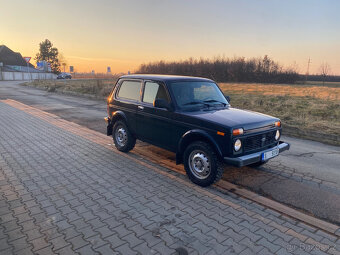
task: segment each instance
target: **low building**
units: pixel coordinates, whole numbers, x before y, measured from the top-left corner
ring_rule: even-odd
[[[31,63],[27,64],[25,60],[20,53],[12,51],[11,49],[4,45],[0,45],[0,80],[21,80],[44,79],[55,79],[57,75],[47,72],[36,69]]]

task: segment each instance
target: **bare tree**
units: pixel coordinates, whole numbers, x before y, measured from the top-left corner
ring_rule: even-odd
[[[321,74],[323,78],[323,85],[324,85],[326,77],[328,76],[326,75],[329,75],[331,69],[328,63],[326,62],[325,62],[321,64],[320,69]]]

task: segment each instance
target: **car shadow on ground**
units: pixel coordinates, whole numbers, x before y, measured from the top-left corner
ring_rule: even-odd
[[[296,175],[294,169],[289,169],[278,160],[275,159],[263,166],[255,168],[249,167],[243,167],[239,168],[231,166],[225,165],[224,173],[222,179],[223,180],[238,185],[266,197],[300,210],[306,213],[339,225],[340,225],[340,216],[338,212],[340,211],[340,191],[335,189],[326,188],[319,183],[311,181],[310,179],[304,179],[303,176]],[[175,165],[175,153],[153,146],[143,142],[137,142],[135,149],[131,152],[139,156],[156,162],[159,164],[185,174],[184,165]]]

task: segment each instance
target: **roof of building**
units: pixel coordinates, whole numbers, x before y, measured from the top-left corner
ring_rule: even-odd
[[[0,45],[0,63],[1,61],[4,65],[21,66],[27,66],[27,64],[25,60],[23,58],[21,54],[13,51],[6,46],[4,45]],[[29,64],[30,67],[35,67],[31,64]]]
[[[125,79],[129,78],[134,79],[153,80],[166,82],[167,81],[207,81],[211,82],[212,80],[205,78],[188,76],[170,75],[149,74],[148,74],[134,74],[130,75],[124,75],[119,78],[125,78]]]

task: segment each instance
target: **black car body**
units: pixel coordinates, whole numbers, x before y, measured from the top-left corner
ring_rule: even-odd
[[[123,151],[128,151],[133,148],[135,139],[141,140],[176,153],[176,164],[183,163],[191,180],[200,185],[205,186],[209,185],[221,177],[219,173],[211,179],[205,181],[199,173],[200,169],[205,167],[211,172],[221,162],[240,167],[246,165],[256,166],[264,163],[281,152],[290,148],[289,144],[279,141],[281,132],[281,123],[279,119],[264,114],[232,108],[229,103],[229,98],[224,96],[219,88],[212,80],[203,78],[178,76],[158,75],[126,75],[119,78],[108,99],[107,135],[113,135],[116,147]],[[119,146],[119,137],[123,141],[133,140],[128,147]],[[187,168],[196,169],[197,176],[190,176]],[[207,95],[207,100],[197,100],[196,96],[204,96]],[[115,128],[117,121],[122,124],[119,129]],[[202,144],[196,144],[187,152],[189,146],[196,142]],[[188,97],[193,97],[193,99],[188,103]],[[190,158],[192,151],[197,152]],[[125,133],[119,133],[119,130],[125,130]],[[188,93],[184,91],[192,88]],[[186,103],[180,105],[181,100]]]

